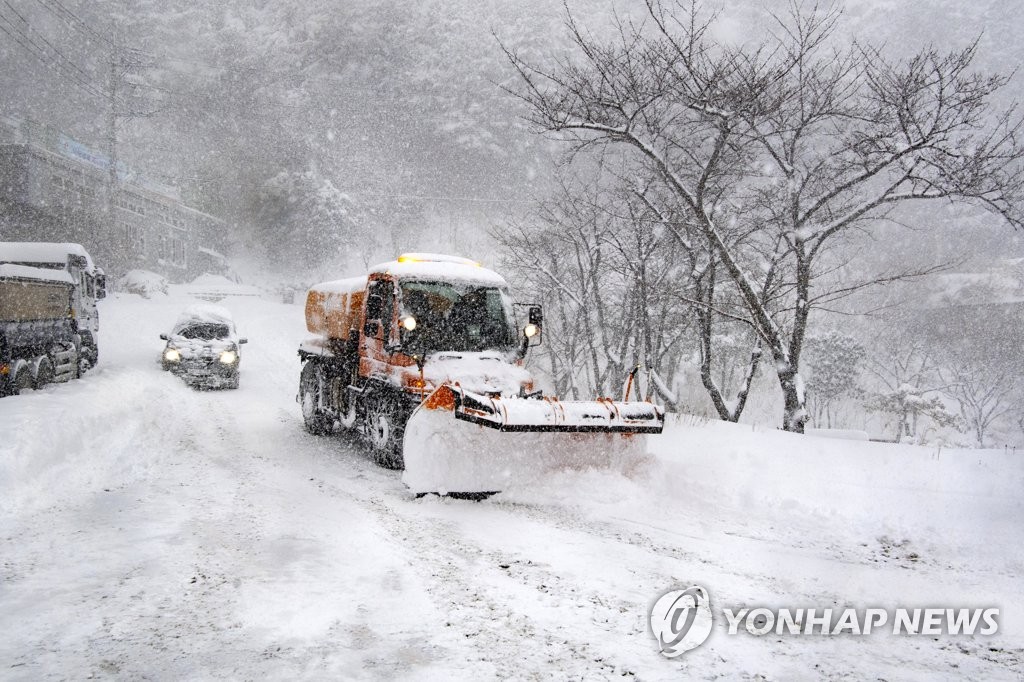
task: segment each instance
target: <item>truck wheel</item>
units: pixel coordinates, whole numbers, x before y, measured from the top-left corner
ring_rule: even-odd
[[[81,357],[85,362],[81,371],[83,373],[87,370],[95,367],[98,362],[98,346],[95,337],[90,333],[85,333],[82,338],[80,350]]]
[[[383,396],[370,398],[366,414],[366,428],[374,461],[380,466],[391,469],[404,469],[402,451],[405,423],[401,418],[400,411],[397,401]]]
[[[342,427],[346,430],[350,430],[354,428],[358,420],[357,399],[347,387],[343,386],[341,389],[341,398],[339,422]]]
[[[43,356],[37,360],[34,373],[34,381],[33,388],[38,389],[54,381],[54,372],[52,363],[49,358]]]
[[[31,368],[29,364],[22,361],[17,364],[14,371],[13,391],[13,395],[18,395],[33,387],[33,380]]]
[[[333,425],[333,418],[323,413],[322,388],[323,384],[322,369],[315,361],[305,363],[300,376],[299,399],[302,411],[304,423],[308,432],[314,435],[326,435],[331,432]]]

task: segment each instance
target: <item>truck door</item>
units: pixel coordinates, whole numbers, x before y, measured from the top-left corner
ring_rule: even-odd
[[[98,319],[96,307],[96,297],[95,280],[92,274],[87,270],[88,262],[84,257],[74,254],[69,254],[68,263],[68,271],[76,282],[73,301],[77,322],[80,332],[87,332],[94,335],[98,330]]]
[[[390,354],[387,349],[393,341],[395,331],[395,292],[394,283],[389,280],[370,280],[368,285],[363,326],[360,338],[360,376],[388,375]]]

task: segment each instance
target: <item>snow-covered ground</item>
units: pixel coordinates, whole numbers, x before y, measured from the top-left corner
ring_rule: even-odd
[[[249,344],[243,349],[240,390],[196,392],[159,367],[160,338],[190,298],[115,296],[101,303],[100,365],[84,379],[0,402],[0,679],[99,678],[212,679],[449,679],[752,678],[1019,679],[1024,668],[1024,501],[1024,452],[942,450],[800,436],[682,418],[649,440],[650,460],[627,471],[561,473],[479,503],[409,495],[396,472],[376,468],[353,439],[312,437],[303,430],[295,397],[299,367],[296,349],[305,332],[301,307],[252,298],[224,300]],[[719,607],[795,607],[1000,607],[1000,631],[994,636],[729,636]],[[650,604],[667,589],[698,584],[708,589],[717,621],[709,641],[678,659],[664,659],[646,626]]]

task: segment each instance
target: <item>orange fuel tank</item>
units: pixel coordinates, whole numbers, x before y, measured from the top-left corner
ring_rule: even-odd
[[[305,307],[306,326],[309,332],[334,339],[347,340],[352,331],[358,329],[367,283],[367,277],[362,276],[317,284],[308,291]]]

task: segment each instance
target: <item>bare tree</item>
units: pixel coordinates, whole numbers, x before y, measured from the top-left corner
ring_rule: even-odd
[[[1012,411],[1013,406],[1011,399],[1015,392],[1019,379],[1016,374],[1004,372],[1003,368],[991,365],[975,357],[967,356],[960,356],[949,363],[945,368],[945,373],[950,382],[946,392],[957,401],[964,426],[970,429],[974,436],[977,447],[984,447],[993,426],[1001,419]]]
[[[754,334],[754,340],[745,339],[754,328],[733,286],[719,274],[719,263],[713,249],[698,246],[706,238],[688,217],[688,211],[671,208],[671,202],[654,196],[659,188],[655,183],[649,182],[641,189],[634,189],[634,194],[682,247],[682,253],[688,261],[688,286],[680,286],[676,295],[691,307],[697,331],[701,382],[721,420],[737,422],[744,409],[754,377],[762,356],[761,340]],[[763,291],[770,292],[777,279],[777,259],[766,270]],[[723,233],[730,239],[743,238],[745,233],[730,230]],[[745,342],[749,350],[741,361],[738,346]],[[739,365],[743,367],[742,378],[735,382],[735,371]],[[732,398],[727,398],[731,385],[736,388]],[[720,331],[725,323],[727,332]]]
[[[799,368],[810,313],[868,286],[922,272],[882,274],[844,283],[827,279],[832,251],[907,203],[932,200],[959,200],[975,203],[1001,215],[1015,227],[1024,222],[1018,208],[1024,189],[1022,123],[1011,111],[998,111],[990,100],[1008,82],[1005,76],[980,76],[970,71],[976,44],[944,56],[931,48],[905,61],[891,62],[876,48],[857,44],[841,50],[830,47],[840,12],[794,11],[778,21],[778,34],[761,45],[733,47],[715,43],[696,6],[647,0],[648,23],[618,22],[616,39],[603,42],[584,30],[567,9],[567,21],[578,55],[548,69],[534,66],[509,49],[505,52],[521,78],[517,96],[526,103],[531,122],[574,143],[574,153],[609,145],[626,148],[656,174],[674,205],[682,206],[708,252],[739,294],[748,320],[772,359],[784,397],[784,429],[801,432],[807,417]],[[778,271],[767,285],[760,269]]]
[[[661,389],[651,377],[655,374],[670,376],[676,371],[688,329],[685,308],[675,293],[687,278],[678,262],[678,247],[643,205],[627,196],[590,187],[564,186],[558,195],[541,205],[535,220],[507,227],[493,235],[504,250],[507,268],[518,273],[517,280],[524,292],[543,303],[548,311],[546,339],[541,355],[559,391],[579,397],[586,393],[608,396],[621,394],[626,377],[634,367],[641,367],[647,384],[642,387],[642,396]]]
[[[944,393],[957,403],[964,427],[970,430],[978,447],[984,447],[998,426],[1010,426],[1014,410],[1019,409],[1018,392],[1024,385],[1020,379],[1024,374],[1024,358],[1021,354],[1019,341],[1023,322],[1015,306],[995,303],[995,292],[989,292],[985,297],[967,305],[949,305],[938,310],[920,325],[934,346],[940,374],[946,385]]]

